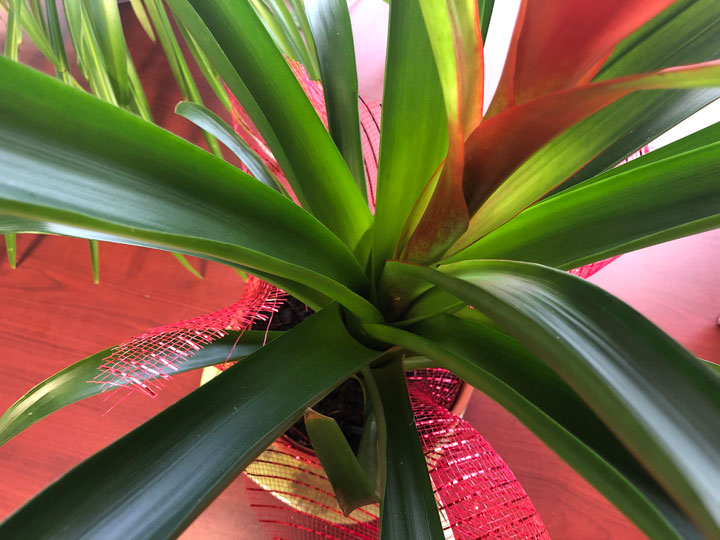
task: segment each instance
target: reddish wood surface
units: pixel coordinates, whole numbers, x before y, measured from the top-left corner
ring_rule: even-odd
[[[228,305],[237,298],[242,283],[233,271],[212,263],[193,261],[206,277],[203,281],[193,278],[166,253],[109,244],[101,244],[101,285],[91,284],[87,244],[82,240],[53,237],[22,236],[19,240],[20,266],[12,272],[4,259],[0,261],[0,320],[4,338],[0,343],[0,410],[4,410],[35,384],[69,364],[153,326],[169,323]],[[715,325],[720,309],[720,230],[624,256],[591,279],[626,300],[702,358],[720,362],[720,329]],[[0,520],[66,471],[195,388],[200,376],[191,372],[175,378],[155,401],[140,395],[132,396],[104,415],[115,401],[97,397],[71,406],[37,424],[0,449]],[[632,539],[644,537],[619,512],[505,411],[475,391],[466,416],[506,460],[532,498],[554,539]],[[189,124],[171,113],[179,97],[158,47],[150,43],[133,24],[128,27],[128,37],[158,122],[196,142],[201,139]],[[184,539],[263,538],[246,500],[242,482],[234,482],[183,535]]]

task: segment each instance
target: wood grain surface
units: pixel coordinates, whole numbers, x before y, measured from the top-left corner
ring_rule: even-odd
[[[19,268],[12,272],[5,259],[0,260],[0,322],[3,338],[0,342],[0,410],[4,410],[29,388],[73,362],[149,328],[225,307],[237,298],[243,282],[232,270],[206,261],[192,260],[206,278],[199,280],[180,267],[168,253],[101,243],[101,284],[92,285],[87,242],[76,239],[27,235],[19,237]],[[700,357],[720,363],[720,329],[715,325],[720,311],[720,231],[714,231],[623,256],[591,279],[639,310]],[[120,402],[118,396],[93,398],[66,408],[34,426],[0,448],[0,521],[67,470],[196,388],[200,378],[196,372],[175,377],[155,400],[135,394]],[[531,497],[554,539],[636,539],[644,536],[591,487],[504,410],[476,391],[465,416],[505,459]],[[148,40],[125,12],[127,36],[158,123],[195,142],[203,140],[190,124],[172,113],[179,96],[159,47]],[[182,536],[185,540],[265,538],[249,508],[241,479],[233,483]],[[24,50],[23,59],[47,70],[47,65],[31,51]]]

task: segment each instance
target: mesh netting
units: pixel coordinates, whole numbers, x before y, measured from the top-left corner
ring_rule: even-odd
[[[119,345],[105,361],[93,382],[106,386],[124,387],[142,392],[152,397],[156,396],[164,379],[169,379],[173,372],[177,371],[177,365],[211,342],[226,335],[229,330],[241,331],[249,328],[254,320],[265,320],[275,312],[285,296],[283,292],[259,279],[250,276],[244,288],[240,300],[231,306],[218,311],[168,325],[154,328]]]
[[[369,207],[374,212],[380,134],[381,104],[360,96],[358,104],[362,148]],[[298,201],[279,165],[246,112],[232,94],[228,91],[232,105],[231,110],[234,129],[263,160],[297,204]],[[318,81],[312,81],[302,65],[290,59],[287,59],[289,65],[326,129],[328,125],[322,86]],[[245,173],[249,171],[243,166]]]
[[[446,539],[473,540],[482,538],[525,539],[550,538],[529,498],[504,462],[472,426],[446,409],[450,395],[457,395],[462,382],[443,369],[415,370],[407,378],[416,423],[424,451]],[[379,538],[378,505],[369,505],[344,516],[332,494],[332,488],[315,455],[285,438],[280,438],[245,471],[251,504],[271,539],[306,540],[321,538],[343,540],[373,540]]]

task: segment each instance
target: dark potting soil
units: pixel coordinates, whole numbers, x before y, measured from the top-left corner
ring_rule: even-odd
[[[336,420],[352,449],[357,453],[363,428],[364,412],[364,397],[361,384],[352,377],[344,382],[314,406],[314,410],[321,414],[331,417]],[[314,311],[298,300],[293,297],[287,297],[286,301],[281,305],[277,312],[273,313],[268,327],[268,321],[256,321],[250,329],[263,331],[268,330],[287,331],[312,315]],[[303,420],[299,419],[286,433],[289,438],[308,449],[312,448]]]

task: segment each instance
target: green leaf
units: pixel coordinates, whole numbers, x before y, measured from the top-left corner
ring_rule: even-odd
[[[304,66],[313,80],[319,80],[320,76],[320,71],[318,63],[317,52],[307,16],[305,7],[304,0],[289,0],[292,8],[292,13],[296,18],[303,36],[309,62]]]
[[[195,39],[183,24],[178,23],[178,27],[188,48],[205,79],[212,89],[220,102],[227,110],[231,110],[231,104],[227,91],[222,82],[219,75]]]
[[[645,160],[629,163],[538,203],[451,259],[499,258],[529,261],[566,269],[575,267],[662,241],[711,229],[720,225],[720,143],[717,136],[719,125],[689,137],[690,141],[682,141]],[[684,150],[709,139],[719,141],[690,151]]]
[[[279,192],[283,192],[282,186],[275,177],[264,162],[249,145],[216,114],[199,104],[188,102],[181,102],[176,107],[175,112],[192,122],[215,137],[236,155],[245,165],[255,178],[267,186]]]
[[[633,91],[671,88],[710,87],[720,85],[720,60],[701,64],[672,68],[657,72],[630,76],[577,87],[547,95],[508,109],[482,123],[468,139],[466,153],[465,184],[469,210],[476,210],[471,218],[468,230],[448,253],[454,254],[503,224],[554,187],[545,183],[550,178],[540,174],[529,179],[517,175],[512,172],[546,143],[579,121]],[[502,152],[495,151],[497,147],[503,148]]]
[[[481,34],[483,42],[486,40],[492,13],[494,6],[494,0],[477,0],[479,17],[481,28]]]
[[[113,380],[113,385],[103,385],[93,381],[99,373],[99,369],[115,348],[108,348],[84,359],[68,367],[35,386],[11,406],[0,418],[0,445],[4,444],[33,424],[67,405],[128,384],[126,379]],[[228,332],[227,336],[207,345],[182,362],[176,365],[177,371],[168,367],[161,370],[162,375],[168,376],[222,363],[228,360],[236,360],[251,354],[260,348],[266,340],[271,341],[278,337],[279,332],[245,331],[241,336],[239,332]]]
[[[657,484],[578,397],[557,375],[517,342],[497,332],[452,316],[441,315],[411,327],[412,333],[381,325],[363,325],[371,336],[406,348],[435,361],[441,366],[451,371],[501,405],[522,422],[546,444],[638,525],[650,538],[698,537],[694,527]]]
[[[99,284],[99,244],[97,240],[88,240],[90,255],[93,281],[95,284]]]
[[[5,244],[8,261],[11,269],[15,269],[17,262],[17,241],[16,234],[12,233],[8,233],[4,235],[5,240]]]
[[[138,428],[81,464],[33,499],[0,526],[2,538],[53,538],[60,534],[76,538],[113,538],[136,539],[176,537],[246,466],[313,404],[340,382],[373,359],[378,353],[359,344],[346,331],[336,305],[316,314],[287,333],[235,365]]]
[[[96,32],[84,1],[64,2],[65,13],[69,31],[74,46],[78,64],[89,83],[93,94],[105,101],[114,105],[119,105],[102,52]]]
[[[519,189],[510,195],[517,201],[514,209],[495,221],[493,228],[501,224],[560,184],[569,186],[597,174],[614,165],[676,124],[720,96],[720,88],[699,90],[674,90],[643,92],[627,96],[569,129],[542,148],[515,170],[507,182]],[[679,0],[671,7],[619,45],[618,49],[595,80],[601,80],[666,68],[676,65],[698,63],[720,57],[720,42],[717,38],[717,22],[720,15],[720,3],[714,0]],[[575,176],[568,180],[578,169],[583,169]]]
[[[567,382],[709,537],[720,534],[720,506],[716,487],[720,481],[720,431],[712,428],[720,412],[720,380],[687,351],[634,310],[603,290],[577,277],[538,265],[505,261],[469,261],[444,267],[443,272],[407,265],[408,274],[422,277],[457,296],[491,318],[509,335],[524,344]]]
[[[5,36],[4,55],[13,60],[18,62],[18,53],[20,44],[22,40],[22,29],[20,25],[20,13],[22,0],[10,0],[10,8],[8,11],[8,16]]]
[[[77,84],[69,71],[68,61],[57,8],[56,2],[45,2],[48,31],[47,31],[49,40],[59,63],[55,65],[57,76],[67,83],[72,84]]]
[[[0,58],[0,87],[5,97],[0,104],[0,214],[33,221],[59,224],[52,232],[73,234],[101,240],[107,237],[237,264],[308,285],[325,294],[342,297],[341,302],[362,318],[381,320],[376,308],[349,289],[365,284],[365,277],[353,255],[325,227],[288,200],[223,161],[147,122],[16,63]]]
[[[185,99],[202,105],[203,102],[182,50],[179,45],[171,23],[164,6],[162,0],[145,0],[145,6],[157,33],[158,38],[177,84],[182,94]],[[205,132],[205,138],[211,151],[220,158],[222,157],[217,141],[210,135]]]
[[[444,538],[443,531],[423,451],[415,423],[401,361],[397,358],[381,367],[372,370],[382,400],[387,434],[387,483],[381,505],[381,528],[380,535],[383,540],[436,540]]]
[[[330,134],[341,153],[360,191],[367,201],[366,182],[363,161],[358,104],[358,83],[351,22],[346,0],[308,0],[306,4],[307,14],[318,57]],[[284,0],[279,1],[284,4]]]
[[[720,88],[700,90],[678,91],[658,91],[648,94],[629,96],[579,126],[578,132],[571,135],[585,140],[585,148],[579,151],[567,149],[575,155],[575,165],[584,167],[562,185],[569,187],[612,166],[720,96]],[[720,15],[720,5],[713,0],[678,0],[673,5],[619,44],[597,75],[596,81],[628,74],[711,60],[720,57],[720,43],[717,38],[717,22]],[[593,141],[587,141],[588,130],[597,133]]]
[[[179,253],[172,253],[176,260],[189,272],[195,277],[199,279],[203,279],[202,275],[199,271],[194,268],[186,258],[186,257]]]
[[[304,66],[311,65],[309,59],[307,49],[296,24],[285,1],[283,0],[266,0],[274,12],[273,16],[281,27],[283,32],[289,41],[296,56],[298,61],[302,63]]]
[[[301,204],[334,232],[349,247],[353,249],[370,226],[372,218],[368,208],[341,156],[290,69],[247,0],[242,0],[231,5],[217,0],[194,0],[188,4],[187,0],[170,0],[170,4],[176,14],[196,36],[200,36],[190,24],[198,26],[197,15],[201,17],[212,35],[207,37],[220,45],[257,107],[262,110],[266,124],[256,121],[258,111],[241,95],[236,95],[278,159],[276,147],[266,134],[269,126],[288,159],[280,164]],[[234,94],[236,89],[228,83]],[[226,81],[225,72],[220,73]],[[214,52],[211,58],[219,56]]]
[[[442,92],[429,40],[419,5],[415,2],[391,2],[383,104],[374,234],[374,266],[376,277],[380,274],[385,260],[393,258],[407,221],[418,199],[447,153],[447,125]],[[417,208],[420,215],[424,208]]]
[[[428,206],[411,237],[402,255],[404,259],[419,262],[429,262],[437,260],[466,230],[468,225],[468,213],[463,190],[463,176],[465,156],[465,139],[481,122],[483,107],[483,62],[481,37],[476,0],[451,0],[444,2],[421,0],[420,4],[439,76],[444,98],[449,140],[447,155]]]
[[[333,488],[335,498],[346,517],[355,509],[378,501],[369,480],[336,421],[332,418],[318,413],[309,407],[304,414],[305,425],[313,448]]]
[[[156,41],[155,33],[154,33],[152,25],[149,19],[142,0],[130,0],[131,6],[136,17],[144,30],[148,36],[153,42]]]
[[[129,53],[125,41],[117,0],[84,0],[87,4],[89,14],[95,30],[98,42],[104,58],[106,67],[116,93],[122,103],[127,103],[130,96],[130,88],[128,80],[127,61]]]

